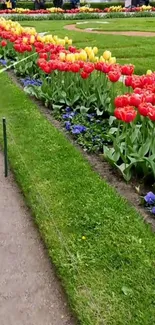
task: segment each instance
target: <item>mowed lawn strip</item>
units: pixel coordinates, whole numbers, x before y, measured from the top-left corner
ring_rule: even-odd
[[[58,35],[59,37],[63,37],[67,35],[73,39],[73,44],[79,48],[84,48],[87,46],[96,46],[100,49],[99,56],[107,49],[111,51],[113,56],[116,56],[118,62],[123,64],[130,63],[135,65],[135,73],[140,74],[146,73],[147,69],[155,70],[154,56],[155,50],[155,37],[136,37],[115,35],[93,34],[86,32],[81,33],[74,31],[69,31],[64,29],[64,26],[70,24],[76,24],[75,20],[71,21],[30,21],[20,22],[24,26],[31,26],[35,27],[38,32],[43,32],[47,31],[54,35]],[[155,23],[154,18],[119,18],[121,19],[99,20],[99,24],[92,22],[92,26],[93,28],[95,24],[96,28],[101,25],[105,26],[105,30],[114,30],[118,31],[127,30],[139,30],[146,31],[153,30]],[[84,29],[85,28],[91,27],[90,21],[88,19],[88,24],[83,24]],[[109,22],[109,24],[101,24],[101,21]],[[83,25],[76,25],[80,28]],[[137,23],[137,29],[132,26],[136,26]],[[149,23],[151,27],[149,29]]]
[[[37,106],[11,81],[7,75],[3,73],[0,77],[0,87],[1,91],[0,102],[0,118],[6,115],[8,126],[8,136],[9,160],[25,196],[26,200],[32,211],[37,224],[48,249],[49,254],[56,266],[69,298],[71,305],[82,325],[146,325],[155,323],[155,260],[154,256],[155,248],[155,238],[148,225],[144,223],[141,216],[103,180],[95,173],[79,151],[67,140],[65,136],[45,119],[38,110]],[[2,128],[0,128],[0,140],[2,143]]]

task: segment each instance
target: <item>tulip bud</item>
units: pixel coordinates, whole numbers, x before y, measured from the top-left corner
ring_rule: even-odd
[[[152,71],[151,70],[147,70],[146,74],[149,75],[153,74],[152,73]]]
[[[69,39],[68,41],[68,45],[72,45],[72,39]]]
[[[98,48],[97,47],[93,47],[93,51],[95,55],[98,53]]]
[[[103,57],[105,60],[109,60],[111,57],[111,52],[110,51],[106,51],[103,53]]]
[[[31,35],[30,40],[30,44],[34,44],[35,40],[35,39],[34,35]]]
[[[61,52],[59,55],[59,57],[61,61],[65,61],[66,56],[65,53]]]
[[[28,38],[27,37],[23,37],[23,43],[26,44],[27,44],[28,40]]]
[[[105,62],[105,58],[104,60],[103,56],[100,57],[100,62]]]
[[[116,58],[115,57],[111,57],[109,60],[110,65],[111,64],[115,64],[116,62]]]

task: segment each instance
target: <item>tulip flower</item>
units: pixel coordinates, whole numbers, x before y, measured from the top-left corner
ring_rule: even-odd
[[[155,106],[152,106],[152,109],[149,110],[148,115],[149,119],[154,122],[155,120]]]
[[[116,97],[114,101],[115,107],[120,107],[118,108],[122,107],[121,108],[126,106],[129,105],[129,96],[127,95],[124,95]]]
[[[82,71],[80,75],[81,75],[82,79],[86,79],[90,76],[89,75],[87,72],[83,71]]]
[[[123,108],[116,108],[114,112],[114,116],[118,119],[124,121],[122,122],[128,123],[132,122],[136,117],[137,113],[135,109],[133,109],[135,108],[131,106],[127,106]]]
[[[105,60],[109,60],[111,57],[111,52],[110,51],[106,51],[103,53],[103,57]]]
[[[145,103],[143,102],[139,104],[138,109],[138,110],[140,114],[141,115],[145,117],[148,116],[150,110],[151,112],[152,108],[152,104],[148,103]]]
[[[114,83],[118,81],[120,79],[121,75],[122,74],[118,71],[111,71],[108,73],[108,77],[110,81]]]
[[[1,46],[4,47],[8,46],[7,45],[7,42],[4,40],[1,41]]]

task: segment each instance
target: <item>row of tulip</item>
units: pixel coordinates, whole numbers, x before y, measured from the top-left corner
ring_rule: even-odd
[[[121,65],[116,63],[116,58],[112,56],[110,51],[104,51],[101,56],[97,47],[87,47],[84,49],[78,49],[72,45],[72,40],[66,36],[62,39],[55,35],[40,36],[34,28],[24,28],[17,22],[7,21],[1,18],[0,23],[0,35],[1,41],[0,54],[2,59],[11,58],[19,62],[16,66],[16,71],[19,75],[33,77],[34,75],[39,79],[39,83],[34,82],[30,85],[25,87],[26,91],[31,94],[42,100],[44,104],[52,109],[56,112],[64,110],[68,105],[73,110],[83,115],[90,114],[94,114],[98,118],[106,121],[106,133],[102,134],[106,143],[111,142],[113,146],[104,146],[104,155],[109,162],[120,170],[126,180],[129,180],[134,172],[144,177],[151,173],[155,179],[155,141],[154,132],[155,110],[155,73],[148,71],[148,75],[140,76],[134,75],[134,67],[131,65]],[[86,131],[87,127],[81,124],[78,128],[78,134]],[[67,130],[72,129],[70,126],[70,121],[67,121]],[[123,92],[123,95],[117,96],[118,92]],[[27,61],[20,61],[24,57]],[[124,80],[124,84],[119,81]]]
[[[62,14],[66,13],[69,14],[88,13],[102,13],[121,12],[136,12],[151,11],[155,11],[155,7],[149,6],[147,6],[143,5],[145,6],[131,8],[127,8],[120,6],[113,6],[106,8],[103,10],[102,10],[98,8],[92,8],[87,6],[83,6],[75,9],[68,10],[64,10],[61,8],[57,8],[53,7],[45,10],[32,10],[20,8],[18,8],[11,10],[10,9],[0,10],[0,14],[29,14],[27,15],[34,14],[45,14],[58,13]]]
[[[112,6],[104,9],[104,12],[108,13],[115,12],[140,12],[151,11],[155,11],[155,7],[151,6],[149,6],[143,5],[143,6],[128,8],[127,8],[120,6]]]
[[[0,10],[0,14],[44,14],[59,13],[61,14],[66,13],[70,14],[77,13],[97,13],[104,12],[104,11],[97,8],[91,8],[87,6],[83,6],[78,8],[69,10],[64,10],[61,8],[52,7],[44,10],[33,10],[21,8],[11,9]]]
[[[128,92],[120,96],[116,97],[114,102],[115,106],[114,115],[117,121],[118,127],[112,133],[111,138],[113,142],[113,148],[105,148],[105,155],[110,162],[119,168],[126,180],[130,180],[134,169],[141,176],[146,177],[152,174],[152,181],[155,177],[155,135],[154,131],[155,113],[155,73],[148,71],[147,75],[140,76],[134,75],[126,77],[125,81],[125,85],[128,89]]]

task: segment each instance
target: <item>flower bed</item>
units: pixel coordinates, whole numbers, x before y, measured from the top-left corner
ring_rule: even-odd
[[[33,10],[21,8],[18,8],[11,10],[12,9],[0,10],[0,14],[19,14],[32,15],[43,14],[41,15],[48,14],[56,13],[59,14],[66,14],[64,13],[70,14],[89,13],[116,13],[123,12],[121,13],[132,12],[148,12],[155,11],[155,7],[151,6],[145,6],[137,7],[127,8],[120,6],[113,6],[105,8],[106,9],[93,8],[85,6],[82,6],[82,7],[75,9],[71,9],[65,10],[61,8],[54,8],[56,7],[49,8],[45,10]]]
[[[125,179],[129,181],[133,175],[143,178],[151,177],[155,180],[155,153],[154,132],[155,110],[155,73],[148,71],[147,75],[139,76],[134,75],[134,67],[131,65],[121,65],[116,63],[116,58],[111,56],[111,52],[105,50],[102,55],[98,56],[98,48],[87,47],[84,49],[78,49],[72,45],[72,41],[66,37],[63,39],[51,35],[41,36],[37,34],[34,28],[23,28],[19,23],[0,19],[0,31],[1,45],[0,50],[1,64],[5,64],[5,60],[10,58],[19,62],[14,68],[16,73],[21,76],[24,83],[25,91],[43,102],[45,106],[51,109],[56,117],[62,120],[67,131],[71,133],[84,148],[86,150],[103,152],[104,156],[110,163],[114,167],[119,169]],[[27,60],[20,62],[24,57]]]
[[[105,11],[97,8],[93,8],[85,7],[84,6],[77,9],[65,10],[64,10],[61,8],[54,8],[56,7],[49,8],[46,10],[33,10],[20,8],[12,9],[13,10],[8,9],[4,10],[0,10],[0,14],[44,14],[59,13],[61,14],[66,13],[70,14],[85,13],[98,13],[103,12]]]
[[[155,11],[155,7],[151,6],[147,6],[143,5],[144,6],[137,7],[127,8],[120,6],[114,6],[108,7],[104,9],[104,12],[108,13],[113,12],[140,12],[151,11]]]

